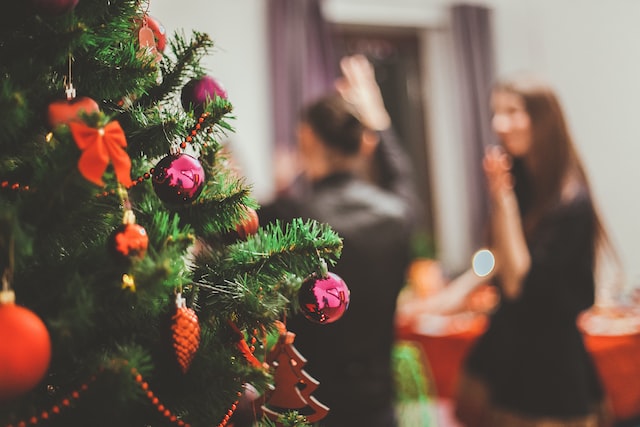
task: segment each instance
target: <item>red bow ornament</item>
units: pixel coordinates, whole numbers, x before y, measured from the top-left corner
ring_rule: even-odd
[[[133,185],[130,177],[131,163],[130,157],[124,149],[127,145],[125,134],[117,121],[113,121],[101,128],[92,128],[81,122],[70,122],[69,126],[75,141],[82,153],[78,163],[78,169],[87,180],[100,186],[105,186],[102,177],[109,163],[112,162],[118,182],[127,187]]]

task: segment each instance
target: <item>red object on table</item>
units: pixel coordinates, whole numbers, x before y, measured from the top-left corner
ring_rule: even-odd
[[[615,420],[629,420],[640,416],[640,313],[619,311],[614,314],[599,315],[589,311],[581,318],[579,324],[582,330],[586,347],[592,356],[605,390],[609,397]],[[397,333],[398,339],[413,341],[421,345],[435,384],[437,393],[440,398],[450,399],[454,398],[459,374],[467,353],[475,341],[484,331],[489,323],[485,315],[474,315],[466,320],[463,328],[457,326],[448,333],[446,327],[434,334],[418,331],[417,323],[413,323],[412,327],[398,328]],[[455,322],[455,317],[460,315],[449,316],[449,322]],[[624,327],[619,326],[624,322]]]
[[[479,315],[469,321],[466,328],[435,335],[429,335],[413,331],[409,327],[397,331],[397,338],[415,342],[420,344],[428,362],[437,393],[439,397],[450,399],[454,397],[458,376],[466,355],[474,342],[484,331],[487,325],[487,317]]]
[[[599,372],[603,386],[609,397],[614,416],[618,420],[627,420],[640,416],[640,316],[637,309],[625,308],[619,308],[603,310],[595,308],[583,314],[578,323],[582,330],[585,344],[592,357]]]

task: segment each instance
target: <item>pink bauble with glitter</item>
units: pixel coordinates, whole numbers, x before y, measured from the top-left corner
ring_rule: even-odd
[[[302,312],[307,319],[319,324],[325,324],[332,323],[341,318],[349,306],[350,296],[350,291],[343,279],[333,273],[329,272],[326,277],[320,278],[313,276],[305,280],[302,284],[298,295],[298,299]]]

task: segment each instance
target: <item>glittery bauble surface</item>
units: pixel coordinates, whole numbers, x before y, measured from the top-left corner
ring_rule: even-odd
[[[302,311],[306,318],[316,323],[325,324],[334,322],[341,318],[347,309],[350,301],[350,291],[343,279],[333,273],[329,272],[327,276],[323,278],[318,278],[314,276],[307,279],[302,283],[298,296],[299,303]]]
[[[205,175],[203,167],[197,159],[187,154],[169,155],[160,160],[153,170],[152,180],[154,189],[157,195],[163,202],[174,205],[191,203],[198,197],[203,188],[205,180]]]
[[[198,322],[198,318],[194,310],[183,305],[180,305],[172,317],[173,323],[171,327],[173,335],[173,345],[178,362],[183,373],[187,372],[200,343],[200,326]]]
[[[206,103],[214,100],[216,96],[227,100],[227,93],[222,84],[213,77],[205,75],[203,77],[189,81],[183,88],[181,92],[181,102],[185,110],[193,108],[196,116],[199,116],[203,113]]]
[[[0,402],[22,395],[32,389],[39,383],[46,373],[49,365],[51,354],[51,344],[49,334],[45,325],[37,315],[27,308],[12,303],[0,304]]]

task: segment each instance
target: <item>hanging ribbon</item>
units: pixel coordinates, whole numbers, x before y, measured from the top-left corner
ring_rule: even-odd
[[[256,358],[245,340],[244,335],[237,326],[229,319],[228,323],[232,329],[237,339],[236,344],[237,349],[241,352],[247,361],[253,366],[257,368],[264,368],[263,364]]]
[[[78,169],[87,180],[100,186],[105,186],[102,177],[109,163],[112,162],[118,182],[127,187],[133,185],[130,177],[131,163],[130,157],[124,149],[127,145],[125,134],[120,125],[117,121],[113,121],[101,128],[92,128],[81,122],[74,122],[68,123],[77,146],[83,151],[78,163]]]

